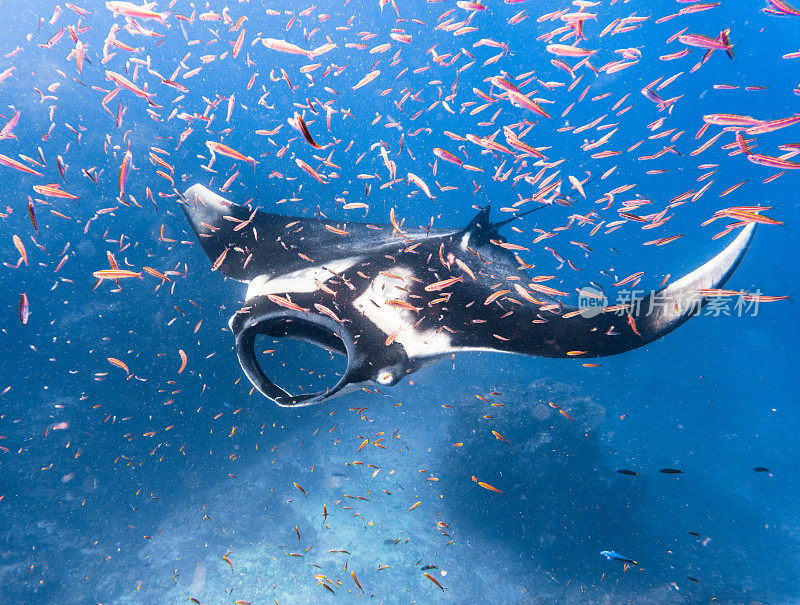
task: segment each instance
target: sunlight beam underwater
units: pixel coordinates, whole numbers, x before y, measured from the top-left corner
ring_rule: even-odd
[[[489,206],[481,210],[465,229],[414,229],[396,225],[343,222],[271,214],[232,203],[197,183],[185,192],[181,205],[206,254],[223,275],[248,284],[244,306],[229,319],[241,368],[255,388],[280,406],[306,406],[365,387],[394,385],[405,376],[459,351],[491,351],[557,358],[574,357],[587,358],[614,355],[646,345],[680,326],[708,301],[696,292],[723,286],[744,257],[756,226],[751,222],[725,249],[699,268],[658,291],[612,312],[581,313],[524,284],[530,277],[511,250],[503,247],[505,241],[489,218]],[[292,395],[277,385],[262,370],[254,353],[255,337],[260,334],[304,341],[348,356],[347,369],[338,383],[324,391]]]

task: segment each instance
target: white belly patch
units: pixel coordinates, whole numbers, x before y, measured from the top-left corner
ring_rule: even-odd
[[[361,260],[360,258],[348,258],[330,262],[323,266],[315,266],[270,278],[264,275],[257,276],[250,281],[245,298],[246,302],[255,297],[270,294],[295,293],[308,293],[316,291],[318,287],[315,282],[315,279],[323,283],[340,273],[348,269]]]
[[[415,310],[402,308],[388,301],[400,301],[415,306],[415,299],[409,299],[407,290],[402,289],[410,285],[413,272],[407,268],[397,267],[392,269],[392,273],[403,279],[398,279],[379,274],[373,280],[368,288],[353,303],[356,310],[366,317],[382,332],[388,336],[397,332],[394,341],[402,346],[410,358],[440,355],[451,350],[451,335],[445,330],[438,331],[431,329],[420,331],[413,327],[420,317]]]

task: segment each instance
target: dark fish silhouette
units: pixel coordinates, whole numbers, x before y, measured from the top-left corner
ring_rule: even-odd
[[[615,560],[634,565],[639,565],[637,561],[628,558],[621,555],[615,551],[611,550],[612,551],[601,551],[601,555],[605,557],[609,560]]]

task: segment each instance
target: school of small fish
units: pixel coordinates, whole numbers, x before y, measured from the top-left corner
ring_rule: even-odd
[[[369,15],[347,13],[350,2],[283,11],[238,3],[171,1],[165,7],[114,0],[101,3],[57,5],[22,42],[51,53],[54,67],[24,74],[25,45],[5,54],[0,65],[0,175],[24,185],[26,197],[4,200],[3,218],[27,213],[28,231],[6,232],[5,275],[26,272],[59,288],[95,288],[110,296],[168,290],[180,304],[182,283],[200,278],[205,267],[161,262],[167,251],[196,243],[175,238],[184,226],[167,210],[185,184],[201,180],[210,187],[250,197],[243,187],[251,173],[270,185],[286,212],[389,222],[400,239],[404,223],[433,212],[429,226],[454,222],[436,207],[442,200],[462,198],[465,211],[482,202],[484,189],[506,193],[499,211],[510,217],[543,204],[552,210],[549,229],[512,222],[516,243],[493,241],[503,248],[556,261],[554,270],[580,271],[582,261],[604,246],[602,238],[620,229],[644,231],[642,245],[662,247],[685,238],[668,224],[682,211],[702,214],[697,231],[709,240],[725,237],[752,222],[769,229],[782,227],[781,209],[754,198],[771,182],[796,178],[800,145],[787,137],[800,120],[759,101],[760,85],[705,82],[716,112],[697,116],[695,133],[678,129],[695,100],[680,91],[681,82],[702,80],[707,63],[735,61],[741,39],[727,22],[724,3],[687,0],[650,3],[642,14],[629,13],[623,0],[536,2],[531,0],[427,1],[424,12],[400,0],[375,0]],[[214,355],[193,354],[192,341],[181,342],[162,354],[172,364],[168,382],[172,405],[185,381],[202,381],[200,369]],[[125,347],[98,362],[94,380],[147,380],[146,361]],[[567,290],[543,284],[558,275],[537,275],[529,285],[500,288],[480,303],[489,305],[510,294],[541,305],[534,295],[568,296]],[[344,568],[303,578],[326,592],[371,590],[342,559]],[[82,238],[91,238],[107,250],[92,272],[69,273]],[[30,80],[24,87],[49,114],[49,128],[38,132],[31,107],[4,94],[10,85]],[[103,124],[61,111],[59,95],[63,92],[102,109]],[[465,489],[498,498],[513,488],[498,477],[465,477]],[[173,304],[168,325],[185,318],[194,337],[203,327],[202,306],[189,298],[194,310]],[[800,10],[782,0],[769,0],[752,10],[800,24]],[[775,302],[789,297],[734,290],[698,291],[705,298],[739,297],[750,303]],[[40,302],[17,290],[19,324],[34,330]],[[720,181],[722,154],[744,171],[763,170],[762,180]],[[636,270],[625,276],[607,271],[608,288],[634,288],[644,280],[669,281]],[[338,438],[356,453],[387,448],[384,435]],[[698,170],[695,187],[674,192],[664,176]],[[129,224],[155,220],[152,241],[140,242],[125,234]],[[463,275],[427,284],[427,292],[443,291],[471,277],[465,264]],[[183,56],[163,57],[158,48],[165,40],[186,42]],[[734,94],[751,95],[749,115],[728,112]],[[329,510],[366,496],[344,495],[320,508],[326,524]],[[314,493],[288,477],[287,496],[310,498]],[[422,573],[435,593],[448,590],[443,575]],[[408,514],[421,514],[431,502],[415,499],[402,505]],[[658,37],[672,52],[654,56],[645,41]],[[794,67],[800,50],[772,57]],[[304,311],[289,299],[270,293],[273,303]],[[227,551],[220,559],[237,573],[236,557]],[[573,124],[569,116],[583,109],[593,117]],[[656,69],[664,73],[642,86],[630,74],[650,78]],[[169,426],[131,438],[161,438]],[[355,129],[372,138],[368,146],[355,142]],[[784,94],[800,96],[800,84],[789,82]],[[370,109],[375,99],[391,100],[380,112]],[[568,411],[549,401],[562,419],[574,420]],[[131,107],[150,121],[131,123]],[[346,226],[328,229],[341,237],[351,237]],[[711,223],[724,224],[718,233],[702,230]],[[606,558],[631,561],[611,551],[602,551]],[[498,431],[486,435],[513,447]],[[497,406],[494,392],[478,399]],[[446,523],[436,527],[452,543]],[[105,20],[113,23],[107,33],[98,29]],[[534,267],[517,255],[521,268]]]

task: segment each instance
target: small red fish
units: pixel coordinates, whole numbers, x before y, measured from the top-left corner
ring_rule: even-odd
[[[627,315],[627,321],[632,330],[637,336],[642,337],[641,333],[638,331],[634,317],[629,313]]]
[[[26,293],[22,293],[20,296],[19,311],[20,322],[24,325],[28,323],[30,312],[29,307],[29,303],[28,298]]]

